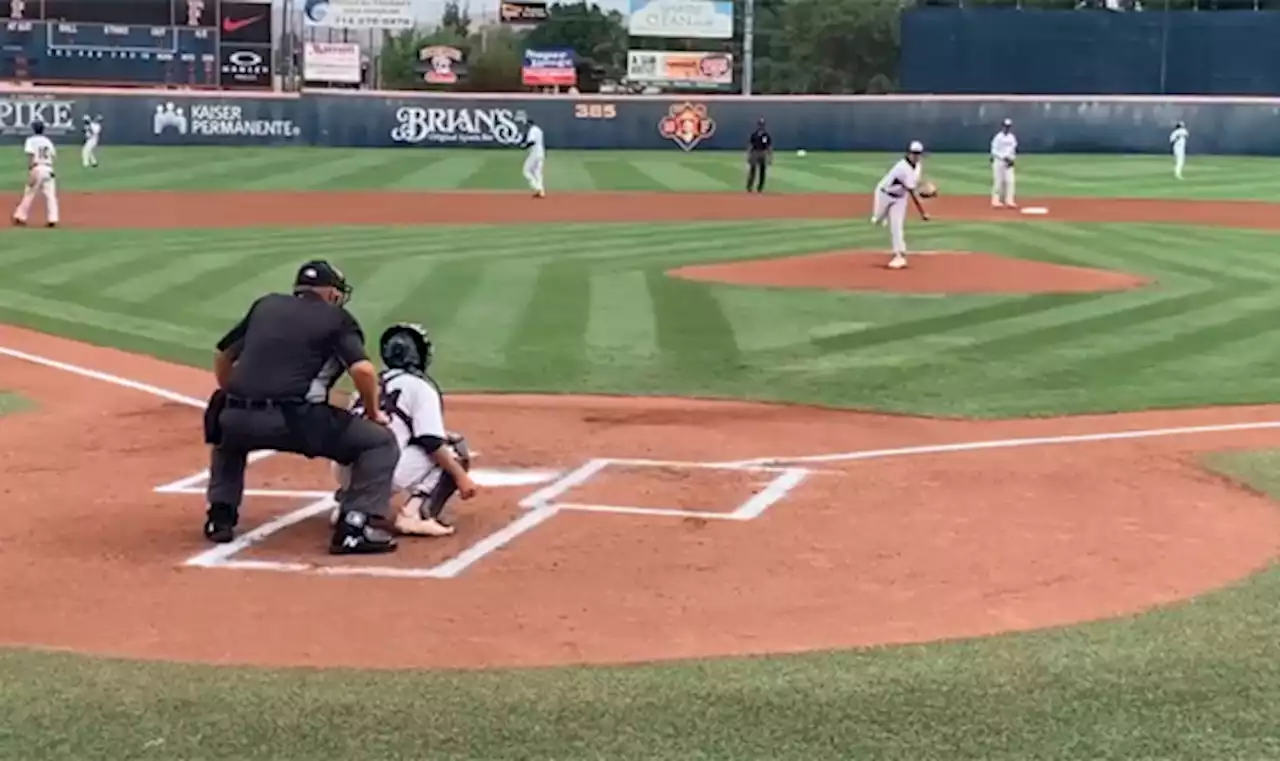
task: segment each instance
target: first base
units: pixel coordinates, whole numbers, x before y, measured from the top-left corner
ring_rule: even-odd
[[[1048,213],[1048,208],[1044,207],[1025,207],[1020,210],[1022,214],[1037,215],[1044,215]]]

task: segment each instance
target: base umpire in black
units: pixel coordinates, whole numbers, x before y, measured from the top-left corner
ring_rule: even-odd
[[[754,184],[754,192],[762,192],[765,184],[767,168],[772,162],[773,143],[772,138],[766,127],[765,119],[759,118],[756,130],[751,133],[749,140],[747,158],[749,170],[747,182],[747,191],[752,192]]]
[[[245,317],[216,345],[215,368],[219,389],[212,395],[205,417],[205,440],[213,446],[207,496],[209,505],[204,530],[207,539],[221,543],[232,541],[243,494],[247,455],[255,450],[276,450],[329,459],[350,467],[350,478],[330,543],[331,554],[388,553],[396,548],[386,518],[399,451],[382,409],[377,371],[366,355],[363,332],[353,316],[344,307],[352,291],[341,272],[324,261],[310,261],[300,267],[292,295],[276,293],[257,299]],[[367,412],[361,418],[328,403],[329,393],[344,369],[353,379]]]

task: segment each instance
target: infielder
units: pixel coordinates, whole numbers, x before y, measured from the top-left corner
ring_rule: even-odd
[[[449,536],[456,530],[440,516],[448,500],[457,492],[466,501],[475,496],[479,489],[469,475],[471,458],[466,441],[459,435],[447,432],[443,420],[442,392],[426,371],[433,357],[433,345],[424,329],[415,324],[399,323],[386,328],[380,339],[380,352],[385,367],[380,376],[383,410],[390,419],[390,426],[400,448],[400,458],[392,480],[395,488],[409,496],[395,520],[395,527],[403,534],[426,536]],[[335,471],[341,490],[348,483],[349,469],[335,464]],[[353,414],[363,414],[358,396],[352,407]]]
[[[1183,169],[1185,164],[1186,154],[1186,143],[1189,136],[1189,132],[1186,128],[1184,123],[1179,121],[1169,137],[1169,141],[1171,145],[1174,158],[1175,168],[1175,177],[1180,180],[1183,179]]]
[[[877,185],[874,195],[872,224],[881,224],[887,221],[890,228],[893,256],[888,265],[892,269],[901,269],[907,266],[904,230],[908,197],[912,200],[924,222],[930,219],[918,197],[932,197],[936,191],[928,185],[917,192],[922,170],[921,160],[925,147],[918,141],[912,141],[909,146],[906,155],[893,166]]]
[[[47,226],[51,228],[57,226],[59,219],[59,208],[56,189],[54,166],[57,153],[54,145],[50,139],[44,135],[45,125],[39,121],[34,121],[31,125],[33,134],[25,140],[24,151],[28,160],[28,176],[22,199],[15,211],[13,217],[14,224],[18,226],[26,226],[33,199],[39,193],[43,195],[45,201]]]
[[[545,191],[543,181],[543,170],[545,155],[544,135],[542,129],[530,118],[528,122],[529,126],[522,148],[529,150],[523,168],[523,173],[533,192],[535,198],[545,198]]]
[[[1014,167],[1018,145],[1016,136],[1012,133],[1012,121],[1006,118],[1003,122],[1000,131],[992,138],[990,150],[993,175],[992,206],[996,208],[1008,207],[1016,208],[1015,195],[1015,171]]]
[[[87,168],[96,168],[98,164],[96,150],[99,144],[102,127],[101,122],[101,116],[94,118],[86,114],[83,118],[84,142],[82,149],[82,165]]]

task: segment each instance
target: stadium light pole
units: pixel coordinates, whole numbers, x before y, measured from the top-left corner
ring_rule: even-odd
[[[742,96],[751,96],[753,87],[754,23],[755,0],[744,0],[743,29]]]

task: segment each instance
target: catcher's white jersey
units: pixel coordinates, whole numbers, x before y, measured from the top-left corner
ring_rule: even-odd
[[[1011,132],[1000,131],[992,138],[990,151],[992,157],[1002,160],[1011,160],[1016,158],[1018,143],[1016,136]]]
[[[908,190],[915,190],[919,182],[922,170],[922,162],[918,162],[914,168],[904,157],[895,164],[877,185],[877,189],[893,197],[903,197]]]
[[[384,410],[391,419],[391,428],[402,451],[408,447],[413,439],[428,436],[446,439],[446,431],[443,419],[443,403],[440,391],[430,380],[399,369],[383,371],[381,378]],[[356,411],[361,405],[357,399]]]

